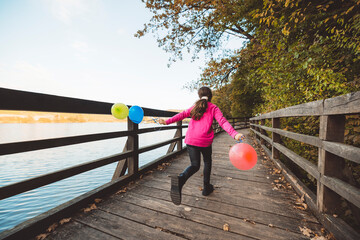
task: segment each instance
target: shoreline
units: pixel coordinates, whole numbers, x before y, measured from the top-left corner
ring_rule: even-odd
[[[63,113],[42,112],[20,111],[4,110],[0,110],[0,124],[3,123],[75,123],[98,122],[127,122],[127,119],[122,119],[124,120],[117,119],[110,114],[106,115],[100,114],[85,114]],[[154,123],[151,117],[144,116],[143,122],[148,123]],[[170,110],[179,112],[181,110]]]

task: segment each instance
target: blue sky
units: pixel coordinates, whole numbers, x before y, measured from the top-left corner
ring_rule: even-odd
[[[167,65],[170,54],[158,48],[156,40],[151,34],[139,39],[133,36],[150,19],[151,15],[149,11],[140,0],[0,0],[0,87],[45,93],[108,102],[120,102],[130,105],[161,109],[184,109],[191,106],[197,99],[197,92],[190,92],[182,87],[188,82],[198,79],[205,62],[204,56],[194,62],[190,62],[190,57],[172,64],[169,69]],[[235,42],[235,46],[241,43]]]

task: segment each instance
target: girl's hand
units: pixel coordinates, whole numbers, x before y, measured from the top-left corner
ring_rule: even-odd
[[[245,139],[245,135],[244,135],[240,133],[239,132],[236,136],[235,134],[235,140],[240,141],[240,140],[244,140]]]
[[[163,119],[159,119],[159,123],[163,125],[167,125],[165,120]]]

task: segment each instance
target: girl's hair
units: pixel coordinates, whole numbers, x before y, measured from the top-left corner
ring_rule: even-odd
[[[196,120],[200,120],[203,115],[206,111],[208,106],[207,101],[211,102],[212,94],[211,89],[207,87],[201,87],[198,91],[198,95],[200,99],[197,101],[191,111],[190,115],[192,119]],[[208,99],[209,100],[203,99],[201,99],[203,97],[207,97]]]

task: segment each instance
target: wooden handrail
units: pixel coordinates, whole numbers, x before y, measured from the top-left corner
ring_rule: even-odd
[[[259,116],[251,118],[252,121],[264,119],[276,118],[289,117],[312,116],[324,116],[331,115],[352,114],[356,114],[360,112],[360,91],[336,97],[330,99],[320,100],[312,102],[297,105],[286,108],[281,109],[268,113],[263,114]]]
[[[341,96],[307,103],[293,106],[257,116],[250,119],[250,128],[254,132],[258,142],[273,161],[286,172],[287,181],[292,182],[299,194],[304,195],[310,207],[315,213],[321,222],[340,239],[360,239],[360,235],[340,219],[332,217],[335,209],[339,207],[341,203],[340,197],[345,198],[360,209],[360,189],[355,187],[344,181],[345,177],[342,174],[342,166],[344,166],[344,158],[359,164],[360,162],[360,148],[344,144],[345,115],[360,113],[360,92],[355,92]],[[280,129],[280,119],[287,117],[300,117],[303,116],[320,116],[320,128],[319,137],[296,133]],[[311,163],[306,159],[300,156],[287,148],[280,143],[280,136],[282,136],[319,148],[318,166]],[[299,184],[300,180],[280,161],[280,153],[284,154],[285,156],[317,180],[317,195],[315,196],[305,185]],[[264,126],[266,119],[271,119],[272,127]],[[272,132],[272,138],[265,135],[265,131]],[[265,140],[271,146],[271,150],[265,146]]]

